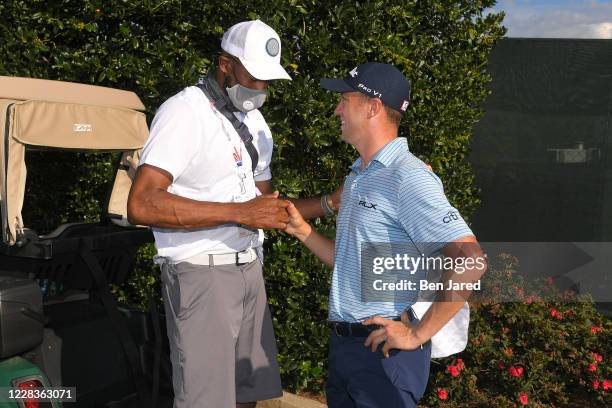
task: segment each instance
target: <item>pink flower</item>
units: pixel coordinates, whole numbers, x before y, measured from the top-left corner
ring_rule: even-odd
[[[523,405],[527,405],[528,403],[528,395],[526,393],[522,392],[519,395],[519,402]]]
[[[465,367],[464,361],[460,358],[459,357],[456,361],[456,365],[459,370],[462,371]]]
[[[452,377],[456,377],[460,375],[460,371],[458,367],[455,365],[450,365],[448,366],[447,367],[447,371]]]
[[[559,318],[557,317],[561,314],[554,308],[551,308],[550,311],[550,315],[555,318]]]
[[[601,355],[597,353],[594,353],[593,351],[592,355],[593,359],[598,363],[602,362],[603,359]]]
[[[509,374],[513,377],[518,378],[522,376],[524,370],[523,367],[519,366],[510,366],[508,370]]]
[[[591,333],[596,334],[602,331],[604,329],[600,326],[595,326],[594,324],[591,328]]]
[[[526,297],[525,302],[527,305],[531,305],[529,304],[533,303],[533,298],[532,296],[528,296],[529,297]]]
[[[506,354],[508,356],[512,356],[513,354],[513,350],[511,349],[506,349],[502,351],[505,353],[503,354]]]
[[[612,381],[607,379],[602,382],[602,388],[603,390],[607,390],[612,389]]]
[[[597,369],[596,365],[591,363],[591,364],[588,365],[588,371],[593,372],[595,372]]]
[[[448,393],[445,389],[441,389],[439,388],[437,392],[437,394],[440,400],[446,400],[448,397]]]
[[[597,390],[598,389],[600,384],[598,380],[599,379],[595,379],[594,381],[593,379],[592,386],[594,390]]]

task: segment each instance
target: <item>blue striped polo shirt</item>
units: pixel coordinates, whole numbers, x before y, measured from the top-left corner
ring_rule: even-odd
[[[459,238],[473,234],[459,213],[447,200],[440,179],[419,159],[409,152],[406,138],[395,138],[376,153],[365,168],[361,170],[361,158],[357,159],[351,167],[351,171],[345,180],[336,227],[335,252],[335,262],[330,294],[329,321],[359,322],[370,316],[397,317],[416,300],[416,291],[398,292],[391,301],[366,301],[362,298],[361,275],[361,247],[369,243],[413,244],[426,256],[438,253],[442,246]]]

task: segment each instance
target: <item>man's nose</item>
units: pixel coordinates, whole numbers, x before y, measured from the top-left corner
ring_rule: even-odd
[[[335,109],[334,111],[334,115],[339,116],[340,116],[340,115],[342,111],[341,106],[342,105],[338,104]]]

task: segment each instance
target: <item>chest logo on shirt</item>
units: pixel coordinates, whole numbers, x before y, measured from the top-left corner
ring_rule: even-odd
[[[455,221],[459,219],[457,213],[454,211],[449,211],[443,218],[443,223],[445,223],[446,224],[452,222],[450,221]]]
[[[363,200],[359,200],[358,205],[362,206],[363,207],[368,209],[372,209],[376,210],[376,206],[379,204],[367,203],[367,202]]]

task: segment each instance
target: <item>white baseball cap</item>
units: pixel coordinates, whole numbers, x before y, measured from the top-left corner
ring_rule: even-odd
[[[287,79],[292,79],[280,64],[281,46],[280,39],[277,33],[269,26],[259,20],[252,20],[239,23],[231,27],[224,33],[221,44],[221,48],[228,53],[238,58],[250,74],[254,77],[260,80]]]

